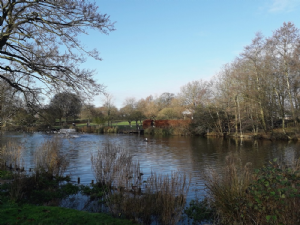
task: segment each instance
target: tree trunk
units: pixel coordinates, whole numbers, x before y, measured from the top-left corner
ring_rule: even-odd
[[[237,100],[237,96],[235,96],[235,134],[237,137],[238,129],[238,110],[237,112],[238,109],[237,102],[236,98]]]

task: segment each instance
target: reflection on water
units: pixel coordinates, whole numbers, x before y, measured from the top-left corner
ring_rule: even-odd
[[[80,134],[75,138],[67,138],[62,135],[60,136],[63,140],[64,151],[69,154],[70,164],[66,174],[71,174],[72,180],[76,181],[79,176],[82,184],[89,184],[95,178],[92,171],[90,158],[92,153],[100,148],[104,144],[108,142],[117,144],[129,150],[136,160],[140,162],[142,171],[146,176],[152,171],[159,173],[167,174],[175,170],[183,171],[192,175],[192,185],[188,198],[194,197],[194,189],[200,189],[198,194],[203,193],[203,182],[200,175],[209,168],[213,168],[221,173],[225,162],[225,157],[232,151],[241,158],[243,164],[247,162],[252,162],[254,168],[258,168],[274,158],[279,158],[288,164],[292,158],[299,158],[299,143],[280,141],[272,142],[268,140],[248,140],[217,138],[211,137],[207,138],[201,137],[159,137],[147,136],[148,142],[144,141],[145,136],[126,135],[118,134],[106,135],[84,134]],[[19,141],[25,149],[24,160],[24,165],[26,169],[33,167],[33,155],[37,148],[43,141],[58,135],[37,133],[33,134],[18,133],[5,133],[1,139],[1,146],[10,140]]]

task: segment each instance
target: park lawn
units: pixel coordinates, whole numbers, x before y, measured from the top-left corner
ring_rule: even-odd
[[[129,126],[129,122],[127,121],[120,121],[122,122],[113,123],[113,126]],[[134,125],[136,125],[136,123],[137,122],[133,121],[131,123],[132,127]],[[139,121],[138,124],[140,124]]]
[[[113,122],[112,125],[113,127],[118,126],[128,126],[130,125],[128,121],[121,121],[117,122]],[[87,122],[82,123],[84,122],[77,121],[76,123],[76,127],[83,127],[87,125]],[[90,126],[95,126],[99,125],[99,124],[91,122],[90,121]],[[136,125],[135,121],[132,121],[131,124],[132,127]],[[53,128],[59,129],[62,127],[58,126],[53,126]],[[107,126],[107,122],[106,121],[103,125],[103,126]],[[73,127],[71,126],[73,125],[69,124],[70,127]],[[139,121],[138,124],[140,124]]]
[[[86,225],[90,224],[97,225],[127,225],[136,224],[131,221],[117,218],[114,218],[109,215],[102,213],[92,213],[59,207],[43,206],[39,206],[31,205],[27,204],[20,206],[16,204],[8,203],[0,204],[0,224],[4,224],[8,225],[13,224],[40,224],[55,225],[59,224],[70,225],[78,225],[82,224]]]
[[[121,121],[119,122],[114,122],[113,121],[112,126],[129,126],[129,122],[127,121]],[[79,123],[75,125],[78,127],[86,126],[88,124],[84,123]],[[90,123],[91,126],[97,125],[99,124],[94,123]],[[130,124],[133,126],[136,124],[135,121]],[[107,122],[106,122],[102,125],[107,126]]]

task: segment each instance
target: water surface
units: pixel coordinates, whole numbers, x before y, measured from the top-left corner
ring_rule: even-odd
[[[91,154],[100,149],[107,143],[113,143],[121,146],[129,150],[136,160],[140,162],[142,172],[147,176],[153,171],[158,173],[169,174],[173,171],[181,171],[191,175],[192,179],[192,184],[188,198],[193,198],[195,193],[195,189],[199,189],[198,194],[204,194],[203,185],[201,174],[209,169],[214,169],[220,173],[222,173],[225,162],[225,158],[232,152],[240,157],[243,164],[247,162],[252,162],[254,168],[258,168],[275,158],[279,158],[287,163],[294,158],[299,158],[299,143],[282,141],[272,142],[268,140],[252,141],[254,140],[227,139],[223,138],[187,137],[176,136],[166,137],[142,136],[117,134],[106,135],[90,134],[77,134],[75,138],[67,138],[65,135],[37,133],[32,134],[26,133],[6,133],[1,137],[2,145],[11,140],[20,142],[25,149],[24,156],[24,161],[25,169],[34,167],[33,156],[38,146],[46,140],[59,136],[63,141],[63,151],[69,154],[70,165],[66,173],[71,175],[72,180],[76,181],[79,176],[82,184],[90,184],[91,180],[95,180],[91,165]],[[148,137],[148,142],[143,141],[145,137]]]

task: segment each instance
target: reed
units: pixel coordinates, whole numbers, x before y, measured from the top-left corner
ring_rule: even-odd
[[[140,189],[133,189],[128,192],[124,190],[112,192],[107,198],[107,203],[113,215],[123,215],[125,218],[130,219],[143,224],[150,224],[154,222],[161,224],[176,224],[180,219],[186,202],[186,198],[190,183],[190,181],[184,173],[172,172],[171,175],[164,175],[153,173],[143,182]]]
[[[138,184],[141,177],[141,173],[139,163],[132,161],[132,157],[127,150],[124,149],[119,146],[109,143],[104,145],[102,149],[98,149],[98,151],[91,155],[92,168],[95,174],[96,179],[97,183],[105,186],[112,187],[112,186],[123,189],[130,189],[132,185]]]
[[[36,151],[34,156],[35,160],[35,170],[37,174],[41,173],[45,173],[49,175],[49,176],[56,177],[63,176],[63,175],[66,170],[69,163],[68,159],[68,155],[62,152],[62,140],[58,138],[54,138],[46,141],[39,146]]]
[[[161,175],[153,172],[145,179],[141,170],[138,162],[133,161],[132,157],[129,152],[118,146],[109,143],[95,153],[91,156],[92,166],[97,181],[97,185],[101,187],[108,187],[104,195],[102,191],[101,197],[105,202],[111,213],[116,216],[121,216],[145,224],[149,224],[154,221],[164,224],[175,224],[179,221],[185,205],[187,193],[190,185],[190,179],[183,173],[177,172],[173,172],[169,175]]]
[[[11,166],[15,169],[19,168],[20,169],[22,168],[24,163],[23,160],[23,154],[24,150],[21,145],[15,142],[13,142],[9,141],[7,144],[2,147],[1,152],[0,165],[4,166],[5,164],[8,166],[13,165]]]
[[[15,173],[13,173],[13,179],[10,185],[9,186],[9,196],[11,201],[13,202],[17,202],[17,201],[22,199],[24,196],[26,192],[26,188],[28,184],[27,184],[26,180],[26,176],[24,173],[20,173],[19,171]],[[30,185],[32,185],[31,183]]]

